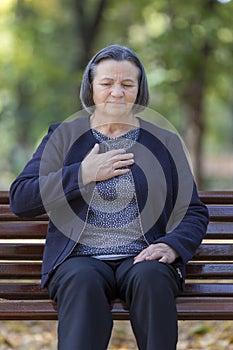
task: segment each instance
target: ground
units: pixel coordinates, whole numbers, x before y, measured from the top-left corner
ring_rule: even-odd
[[[53,321],[25,321],[21,322],[11,321],[0,321],[0,350],[57,350],[56,337],[56,333],[57,323]],[[233,321],[179,321],[179,341],[177,350],[233,350]],[[108,350],[138,350],[128,321],[115,321],[111,341]]]

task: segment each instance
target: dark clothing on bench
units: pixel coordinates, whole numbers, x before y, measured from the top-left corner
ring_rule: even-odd
[[[91,186],[84,187],[77,175],[80,170],[81,161],[94,145],[96,141],[90,130],[88,117],[75,119],[76,120],[63,126],[56,132],[59,125],[51,126],[48,134],[43,140],[32,158],[23,171],[12,184],[10,193],[12,210],[19,216],[29,216],[42,215],[45,211],[45,205],[47,211],[51,212],[51,216],[44,253],[42,272],[42,287],[45,286],[51,273],[70,253],[74,247],[85,222],[88,206],[84,199],[91,196],[92,190]],[[185,157],[179,140],[176,135],[158,128],[154,125],[143,120],[140,120],[141,127],[139,140],[133,149],[137,162],[146,173],[146,177],[135,163],[132,167],[132,173],[134,177],[136,193],[140,211],[145,237],[150,244],[162,242],[171,246],[180,254],[176,262],[184,276],[184,265],[191,259],[204,236],[208,222],[208,212],[206,206],[200,201]],[[174,229],[170,230],[176,223],[174,209],[184,217]],[[59,136],[61,144],[65,145],[63,150],[64,156],[59,153],[55,141]],[[186,179],[178,179],[176,167],[183,168]],[[169,153],[171,149],[176,149],[178,162],[176,164]],[[154,168],[151,164],[152,160],[150,157],[158,159],[161,165]],[[181,192],[182,198],[176,203],[178,191],[189,192],[187,196]],[[161,170],[161,166],[164,174],[164,181],[157,183]],[[68,201],[75,214],[66,211],[66,201]],[[142,152],[141,145],[149,150],[147,159]],[[42,187],[44,185],[44,193],[41,197]],[[179,180],[184,187],[180,189]],[[49,138],[54,138],[53,145]],[[170,221],[173,214],[175,221]],[[62,180],[63,193],[60,188]],[[57,228],[54,222],[59,225],[60,229]],[[148,190],[141,191],[142,187]],[[47,178],[43,172],[47,172]],[[47,149],[47,154],[43,151]],[[42,169],[44,163],[45,170]]]
[[[106,349],[110,338],[113,323],[109,304],[112,299],[119,297],[129,305],[131,323],[140,349],[175,349],[177,340],[177,314],[174,299],[180,289],[180,279],[175,269],[169,265],[153,261],[146,261],[133,265],[133,257],[117,261],[104,261],[88,257],[72,257],[59,266],[49,284],[50,297],[59,303],[59,349],[67,349],[71,350],[82,349],[90,349],[101,350]],[[156,345],[153,340],[157,339]]]

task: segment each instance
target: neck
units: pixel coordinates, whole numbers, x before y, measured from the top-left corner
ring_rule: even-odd
[[[107,119],[98,114],[94,112],[91,116],[90,120],[91,128],[97,130],[106,135],[110,137],[117,137],[124,134],[130,130],[134,129],[139,127],[139,123],[138,119],[131,114],[128,118],[124,118],[122,122],[118,117],[116,121],[116,118],[107,118]]]

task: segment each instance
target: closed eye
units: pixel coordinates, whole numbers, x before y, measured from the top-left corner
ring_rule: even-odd
[[[111,86],[111,83],[102,83],[99,85],[104,86]]]

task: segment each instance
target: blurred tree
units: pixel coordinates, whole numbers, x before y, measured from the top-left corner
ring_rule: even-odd
[[[0,91],[2,112],[1,117],[2,130],[6,128],[8,118],[12,121],[8,136],[8,141],[5,152],[8,158],[7,171],[17,173],[29,157],[37,141],[50,123],[65,119],[80,108],[80,104],[78,96],[79,86],[85,63],[89,59],[92,46],[99,31],[102,14],[106,5],[106,0],[95,1],[91,0],[69,0],[65,3],[57,0],[34,2],[27,0],[9,1],[10,5],[4,12],[4,25],[2,25],[3,41],[5,35],[7,48],[12,52],[11,56],[5,57],[6,52],[0,50],[1,74]],[[3,167],[7,167],[5,161]],[[7,100],[5,95],[10,96]]]
[[[74,20],[74,36],[79,44],[80,44],[82,49],[79,52],[75,57],[75,62],[74,69],[77,70],[84,69],[84,68],[89,60],[93,49],[93,45],[99,33],[101,24],[103,23],[102,19],[104,11],[107,6],[107,0],[92,1],[80,0],[73,0],[74,12],[75,15]]]
[[[209,111],[210,94],[214,95],[215,101],[220,97],[225,105],[225,116],[221,116],[221,122],[225,119],[225,135],[229,135],[229,112],[233,90],[232,81],[232,58],[233,42],[232,21],[233,1],[223,4],[216,0],[200,0],[185,2],[178,0],[158,1],[153,0],[137,4],[138,10],[137,21],[128,27],[128,38],[129,42],[143,58],[148,71],[149,80],[151,88],[151,106],[155,107],[177,125],[185,138],[192,157],[196,177],[199,187],[203,186],[203,164],[202,160],[203,150],[203,140],[206,130],[207,115]],[[130,6],[130,1],[124,1],[125,7]],[[134,16],[136,11],[134,7]],[[212,120],[212,124],[216,121]]]
[[[133,1],[127,0],[49,0],[34,1],[28,0],[4,0],[0,5],[1,16],[0,21],[1,38],[0,53],[0,138],[3,142],[0,152],[1,160],[0,170],[4,178],[10,175],[10,180],[20,170],[49,124],[62,120],[78,110],[80,106],[78,95],[83,69],[92,54],[104,46],[114,43],[128,45],[137,52],[146,67],[151,93],[150,106],[169,119],[177,128],[182,136],[186,136],[186,142],[191,153],[199,186],[203,185],[203,171],[201,159],[203,152],[203,135],[207,136],[212,146],[220,141],[224,149],[232,140],[232,130],[229,126],[232,121],[232,56],[233,44],[232,21],[233,1],[224,4],[216,0],[198,0],[186,2],[179,0],[137,0]]]

